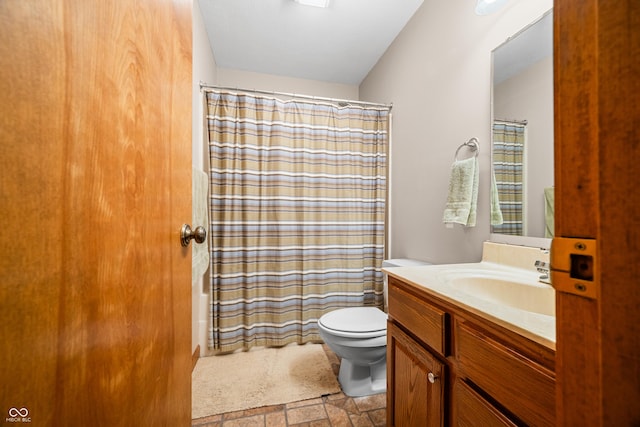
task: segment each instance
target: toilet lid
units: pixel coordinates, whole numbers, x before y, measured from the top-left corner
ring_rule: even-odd
[[[387,315],[382,311],[374,307],[354,307],[350,308],[339,309],[326,314],[321,317],[320,321],[324,327],[337,331],[356,333],[368,333],[377,332],[386,333],[386,327]]]

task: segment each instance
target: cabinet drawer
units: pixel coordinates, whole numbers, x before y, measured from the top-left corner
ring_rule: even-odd
[[[457,380],[454,387],[455,419],[454,425],[464,427],[474,427],[478,426],[489,427],[517,427],[514,423],[465,383],[461,380]]]
[[[555,426],[555,379],[552,372],[481,332],[467,322],[459,322],[456,328],[456,352],[461,376],[467,378],[490,395],[505,408],[525,423],[529,425],[544,426]]]
[[[389,314],[393,319],[401,324],[414,335],[428,345],[435,351],[444,356],[448,355],[448,349],[446,337],[446,313],[438,308],[401,289],[394,285],[394,280],[390,278],[388,294],[389,304]]]

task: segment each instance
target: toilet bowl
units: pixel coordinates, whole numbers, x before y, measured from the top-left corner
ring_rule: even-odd
[[[342,359],[338,379],[344,393],[349,396],[364,396],[379,393],[386,391],[386,326],[387,314],[375,307],[354,307],[335,310],[324,315],[319,319],[318,324],[320,336],[333,352]]]
[[[338,309],[323,315],[318,321],[318,327],[320,335],[324,341],[334,353],[342,359],[338,379],[344,393],[349,396],[365,396],[386,391],[386,325],[387,317],[386,313],[375,307],[353,307]],[[423,265],[428,264],[423,262],[409,259],[395,259],[382,262],[383,267],[393,267]],[[385,308],[387,304],[387,282],[385,277],[384,286]]]

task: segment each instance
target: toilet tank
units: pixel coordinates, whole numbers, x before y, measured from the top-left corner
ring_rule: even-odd
[[[382,265],[383,268],[401,267],[416,266],[427,265],[431,265],[431,263],[414,259],[400,258],[395,259],[383,260]],[[388,283],[387,276],[385,273],[384,278],[384,283],[383,287],[384,293],[384,311],[388,313]]]

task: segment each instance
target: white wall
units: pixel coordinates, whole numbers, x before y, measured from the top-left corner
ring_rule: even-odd
[[[341,99],[358,100],[358,86],[324,82],[313,80],[302,79],[271,75],[232,69],[218,68],[218,85],[228,87],[246,89],[251,89],[316,96]]]
[[[192,163],[194,167],[204,171],[208,169],[208,160],[204,155],[203,106],[199,85],[199,81],[210,82],[215,82],[217,73],[215,61],[209,43],[199,7],[198,1],[193,1],[193,55],[192,70],[193,78],[192,101]],[[206,345],[205,335],[206,331],[206,322],[203,328],[201,319],[206,317],[207,306],[205,298],[204,302],[202,296],[204,287],[208,282],[208,273],[205,273],[199,286],[196,280],[192,288],[192,351],[194,351],[199,343],[201,347],[201,354]]]
[[[425,0],[422,6],[362,83],[359,92],[361,100],[376,102],[393,102],[393,126],[391,164],[391,258],[407,257],[438,263],[475,262],[481,260],[482,242],[489,238],[490,102],[491,51],[505,40],[550,9],[553,4],[552,0],[511,0],[501,11],[489,16],[475,16],[473,0]],[[457,146],[472,137],[480,139],[480,184],[477,227],[466,229],[459,226],[448,230],[441,222],[447,194],[450,168]]]
[[[208,161],[203,150],[205,137],[204,132],[203,98],[199,86],[200,82],[216,84],[218,76],[217,66],[210,45],[198,1],[193,1],[193,83],[192,100],[193,116],[192,120],[193,150],[193,165],[204,170],[208,170]]]

